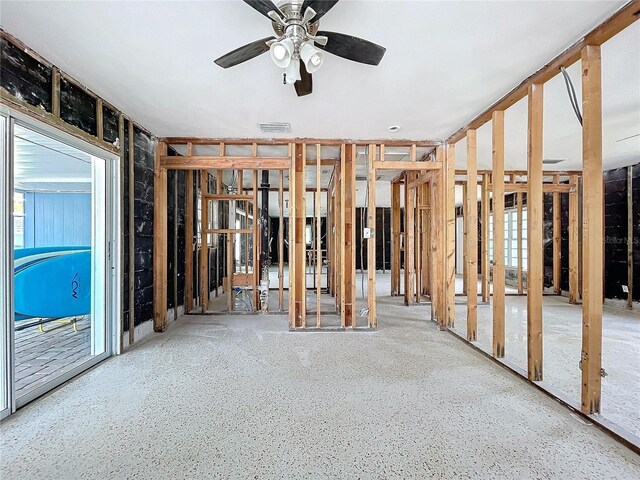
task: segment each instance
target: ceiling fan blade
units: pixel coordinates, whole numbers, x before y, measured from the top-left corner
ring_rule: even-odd
[[[338,3],[338,0],[305,0],[301,9],[301,12],[304,13],[309,6],[317,13],[311,20],[312,23],[319,20],[323,16],[332,8]]]
[[[269,47],[266,43],[267,41],[275,39],[275,37],[271,36],[253,42],[238,48],[222,56],[215,60],[216,64],[225,69],[239,64],[256,57],[270,50]]]
[[[242,0],[247,4],[268,18],[268,13],[273,10],[282,16],[281,12],[278,8],[273,2],[272,0]]]
[[[306,69],[304,62],[300,61],[300,72],[301,80],[296,81],[294,85],[296,92],[299,97],[307,95],[312,93],[312,76]]]
[[[326,45],[316,44],[316,47],[325,51],[352,61],[376,66],[380,63],[386,51],[385,48],[366,40],[346,34],[326,31],[317,31],[316,36],[326,36],[328,40]]]

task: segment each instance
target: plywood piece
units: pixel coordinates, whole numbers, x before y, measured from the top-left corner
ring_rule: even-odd
[[[582,49],[582,59],[583,161],[583,188],[582,273],[582,311],[583,315],[581,367],[582,371],[581,412],[588,414],[600,413],[601,399],[602,325],[603,279],[603,185],[602,162],[602,97],[601,74],[601,47],[588,45]]]
[[[527,237],[528,243],[527,322],[528,368],[528,378],[532,381],[539,381],[543,379],[542,305],[543,295],[543,194],[542,185],[543,181],[542,172],[543,144],[543,85],[534,84],[529,87],[528,102],[528,150]]]
[[[494,357],[501,358],[505,356],[505,266],[504,249],[505,245],[504,228],[504,161],[505,149],[504,126],[504,111],[497,111],[493,113],[492,126],[492,165],[493,169],[492,180],[494,186],[493,195],[493,335],[492,348]]]

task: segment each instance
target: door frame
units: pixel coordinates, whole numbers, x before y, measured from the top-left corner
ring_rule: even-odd
[[[3,322],[1,326],[6,337],[5,361],[6,367],[1,379],[8,387],[8,408],[0,412],[0,419],[10,415],[23,406],[120,351],[121,281],[120,208],[120,164],[121,160],[119,156],[4,105],[0,105],[0,114],[8,119],[5,135],[5,160],[0,168],[5,180],[0,185],[0,234],[8,247],[3,259],[0,253],[0,273],[4,280],[0,285],[7,301],[3,306]],[[13,238],[12,203],[14,188],[14,162],[13,141],[15,125],[19,125],[88,153],[105,161],[105,201],[107,208],[105,214],[105,253],[104,284],[106,289],[105,296],[105,351],[101,354],[91,358],[16,399],[15,384],[14,318],[13,299]]]

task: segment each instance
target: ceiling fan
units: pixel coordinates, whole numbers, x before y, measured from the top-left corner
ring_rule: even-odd
[[[297,95],[302,96],[312,93],[312,73],[319,69],[324,60],[324,51],[349,60],[375,66],[379,64],[385,53],[385,48],[363,39],[345,34],[319,30],[319,21],[339,0],[285,0],[278,7],[270,0],[243,0],[249,5],[272,21],[272,25],[277,37],[272,36],[258,40],[238,48],[216,59],[215,63],[224,69],[237,65],[269,51],[273,62],[284,70],[284,84],[294,84]]]

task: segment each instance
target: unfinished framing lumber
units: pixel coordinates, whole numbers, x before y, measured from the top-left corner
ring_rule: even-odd
[[[221,267],[221,257],[220,253],[221,247],[220,237],[216,234],[215,239],[216,268],[216,282],[215,297],[219,297],[220,284],[221,286],[223,275],[223,270]],[[220,194],[223,190],[223,184],[222,182],[223,170],[216,170],[216,193]],[[221,156],[224,155],[225,149],[225,145],[221,143],[219,147]],[[218,225],[219,219],[215,218],[215,225]],[[219,209],[215,212],[219,215]]]
[[[347,145],[343,144],[341,148],[341,158],[339,174],[337,180],[339,187],[339,194],[337,195],[339,214],[339,219],[337,223],[338,233],[337,239],[338,245],[338,263],[340,266],[340,273],[337,277],[338,283],[338,289],[339,295],[336,295],[336,304],[340,311],[341,319],[341,325],[343,328],[347,326],[345,311],[345,298],[346,294],[345,279],[346,272],[345,257],[345,224],[346,220],[345,203],[345,184],[347,149]]]
[[[379,139],[325,139],[304,137],[290,138],[215,138],[193,137],[164,137],[161,140],[168,144],[185,144],[190,142],[196,145],[216,145],[222,142],[231,145],[250,145],[256,143],[260,145],[287,145],[292,143],[301,144],[320,144],[323,146],[339,146],[346,144],[366,145],[379,142]],[[441,144],[441,141],[425,139],[421,140],[399,139],[389,139],[384,141],[387,146],[400,147],[410,147],[414,145],[417,147],[435,147]]]
[[[104,132],[103,117],[103,102],[101,98],[96,98],[96,135],[99,141],[104,141],[103,136]]]
[[[284,250],[284,207],[283,189],[284,181],[284,171],[279,171],[279,186],[278,195],[279,217],[278,242],[278,277],[279,281],[278,292],[278,297],[279,311],[283,311],[283,299],[284,291],[283,287],[284,279],[284,256],[283,258]]]
[[[289,279],[289,325],[292,330],[297,327],[297,322],[295,302],[296,294],[296,283],[295,279],[296,275],[295,250],[295,230],[296,192],[296,159],[298,146],[295,144],[289,144],[289,151],[292,159],[289,178],[289,238],[288,249],[289,257],[288,261]]]
[[[489,174],[482,174],[481,199],[481,251],[482,255],[481,268],[481,294],[483,303],[489,302],[490,292],[490,258],[489,254],[490,214],[489,177]],[[494,247],[494,258],[496,251]]]
[[[209,180],[209,175],[208,170],[200,170],[201,184],[200,186],[201,190],[201,238],[199,284],[200,282],[200,300],[201,312],[204,313],[208,310],[209,294],[209,284],[208,273],[209,275],[208,240],[209,235],[207,231],[209,228],[209,202],[204,196],[208,194]],[[218,172],[218,178],[221,178],[221,172]]]
[[[343,202],[345,211],[344,233],[345,245],[344,257],[345,271],[344,279],[345,291],[344,305],[346,326],[356,328],[356,317],[355,313],[356,303],[355,260],[355,212],[356,190],[355,174],[356,166],[356,144],[346,146],[347,154],[345,160],[345,166],[343,183],[345,186]]]
[[[414,233],[413,237],[414,241],[415,263],[414,267],[415,275],[415,285],[414,289],[415,295],[415,302],[419,304],[423,293],[422,287],[423,275],[422,267],[424,258],[423,252],[426,250],[426,246],[423,242],[422,228],[427,225],[425,217],[427,207],[425,198],[423,198],[424,184],[415,189],[416,205],[414,225]]]
[[[579,232],[578,209],[578,192],[576,188],[576,191],[569,193],[569,223],[568,227],[569,231],[569,246],[568,250],[569,254],[569,303],[577,304],[580,298],[578,277],[579,269]],[[578,176],[572,176],[571,182],[577,184],[578,180]]]
[[[477,137],[476,130],[467,130],[467,185],[465,210],[466,216],[465,229],[467,257],[466,265],[467,267],[466,285],[467,303],[467,340],[473,342],[477,340],[477,301],[478,279],[477,265],[478,249],[478,240],[477,231],[478,227],[477,212]]]
[[[524,289],[523,286],[523,193],[519,191],[516,195],[517,223],[517,289],[519,294],[523,294]]]
[[[467,296],[468,272],[468,218],[467,220],[468,209],[467,204],[468,188],[466,181],[462,186],[463,193],[462,196],[463,200],[461,210],[462,208],[463,226],[463,269],[462,286],[463,294]]]
[[[374,161],[374,168],[377,170],[387,170],[418,171],[437,170],[442,168],[442,162],[408,161]],[[418,177],[414,177],[415,180]]]
[[[129,323],[128,327],[129,339],[129,345],[133,344],[135,340],[135,262],[130,260],[135,257],[135,209],[134,192],[135,188],[134,129],[133,121],[128,120],[128,141],[129,147],[128,154],[128,190],[129,194],[128,198],[129,202],[128,207],[128,234],[129,268],[128,273],[129,285]],[[156,167],[154,163],[154,183],[155,181],[155,169]],[[158,147],[156,147],[156,155],[158,151]],[[166,186],[165,188],[165,197],[166,195]],[[58,100],[58,108],[59,106],[59,98]],[[154,215],[155,213],[155,205],[154,207]]]
[[[321,283],[322,277],[322,261],[321,238],[321,165],[322,161],[316,161],[316,183],[317,193],[314,193],[315,199],[315,204],[314,209],[316,222],[315,226],[316,254],[316,327],[321,328],[321,293],[322,287]],[[316,158],[321,160],[321,148],[320,144],[316,144]]]
[[[633,197],[633,166],[629,165],[627,168],[627,238],[631,240],[634,236],[633,230],[634,218],[633,214],[634,210]],[[633,307],[633,250],[634,242],[631,241],[627,241],[627,289],[628,287],[626,306],[630,311]]]
[[[446,186],[444,182],[443,170],[438,172],[434,172],[430,187],[430,207],[431,228],[430,237],[433,247],[430,261],[432,265],[431,286],[430,290],[432,302],[432,312],[434,312],[439,328],[443,329],[446,328],[446,291],[445,268],[445,258],[446,240],[445,236],[446,198]],[[436,148],[436,157],[441,164],[446,163],[445,152],[443,145]]]
[[[375,200],[376,188],[376,171],[373,165],[376,158],[377,148],[375,144],[369,145],[368,166],[368,187],[367,226],[370,231],[370,236],[367,241],[368,279],[368,292],[367,296],[368,304],[368,326],[371,328],[377,328],[376,305],[376,233],[376,204]]]
[[[187,171],[185,177],[186,186],[185,199],[185,273],[184,298],[184,312],[189,313],[193,307],[193,251],[194,246],[193,237],[193,171]]]
[[[125,174],[125,154],[124,141],[122,141],[119,146],[120,170],[120,188],[122,201],[120,205],[120,245],[122,246],[120,252],[121,270],[120,272],[124,288],[124,275],[125,271],[124,250],[125,214],[125,210],[129,208],[124,201],[124,194],[128,189],[128,185],[124,184]],[[125,318],[124,313],[124,301],[121,295],[120,306],[120,318],[119,347],[121,352],[124,346],[124,334],[125,326],[124,322]],[[118,139],[124,139],[125,125],[125,120],[121,112],[118,116]]]
[[[167,298],[167,187],[167,171],[160,166],[160,155],[166,155],[167,145],[161,142],[156,147],[156,155],[154,167],[154,246],[153,254],[154,262],[153,276],[154,280],[154,317],[153,326],[155,332],[163,332],[166,328]],[[130,336],[132,330],[130,325]]]
[[[262,228],[260,220],[260,216],[258,204],[258,170],[253,170],[253,190],[252,194],[253,200],[253,237],[252,241],[253,249],[252,251],[253,257],[252,263],[253,267],[253,300],[254,310],[259,310],[260,298],[260,294],[259,290],[261,269],[260,255],[261,241],[260,229]],[[253,150],[255,156],[257,153],[257,147],[254,143]]]
[[[532,381],[539,381],[543,379],[542,305],[543,297],[543,185],[542,169],[543,147],[543,85],[534,84],[529,87],[528,102],[528,150],[527,233],[528,247],[527,316],[528,378]]]
[[[561,292],[560,277],[561,279],[561,213],[560,192],[553,192],[553,222],[552,226],[553,232],[553,285],[554,293],[559,295]],[[559,176],[555,175],[554,178],[554,184],[559,184]]]
[[[583,47],[590,45],[601,45],[633,23],[638,19],[639,1],[631,1],[594,29],[526,79],[466,125],[462,127],[447,139],[447,143],[455,143],[464,138],[466,130],[478,128],[491,119],[492,112],[499,110],[505,110],[529,94],[528,89],[532,84],[542,85],[559,73],[560,67],[568,67],[580,60]]]
[[[305,171],[306,163],[306,144],[296,145],[295,158],[295,230],[294,257],[295,268],[294,287],[294,307],[293,312],[296,328],[302,328],[306,327],[306,175]]]
[[[446,254],[446,302],[447,308],[446,323],[447,327],[453,328],[455,323],[455,268],[456,226],[455,195],[455,145],[447,144],[446,149],[446,240],[447,247]]]
[[[504,111],[497,111],[493,113],[492,126],[492,165],[493,169],[492,180],[494,188],[493,193],[493,343],[493,356],[497,358],[504,358],[505,350],[505,285],[504,228]]]
[[[409,188],[409,183],[416,178],[417,173],[408,171],[404,186],[405,190],[405,204],[404,213],[405,217],[404,228],[404,301],[405,305],[409,305],[413,303],[415,299],[414,293],[415,283],[415,242],[414,240],[415,228],[414,224],[415,220],[415,194],[416,190]]]
[[[244,157],[222,156],[161,156],[161,166],[166,169],[185,170],[220,169],[225,170],[285,170],[289,168],[290,160],[288,157]]]
[[[582,311],[583,315],[581,364],[582,374],[581,405],[582,412],[587,414],[600,413],[601,400],[602,315],[603,285],[603,189],[602,158],[602,125],[601,48],[596,45],[587,45],[582,50],[583,168],[583,250]]]
[[[253,195],[247,194],[207,194],[203,196],[206,200],[221,201],[249,201],[253,202],[254,198]],[[242,171],[238,171],[239,185],[242,178]]]
[[[401,247],[401,234],[400,230],[401,226],[400,215],[401,215],[400,204],[400,183],[395,182],[391,184],[391,295],[394,296],[400,295],[400,285]]]

